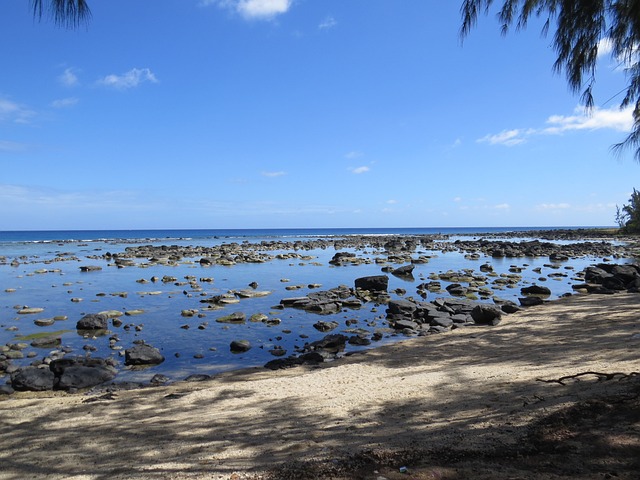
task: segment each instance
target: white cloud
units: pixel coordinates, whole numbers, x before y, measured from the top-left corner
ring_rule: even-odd
[[[7,121],[17,123],[28,123],[31,117],[35,116],[35,112],[24,106],[6,99],[0,98],[0,122]]]
[[[246,19],[268,20],[285,13],[289,10],[292,4],[292,0],[204,0],[200,3],[205,6],[210,5],[215,5],[221,8],[225,8],[233,11],[239,14]]]
[[[75,86],[79,84],[79,80],[73,68],[67,68],[58,78],[59,82],[64,86],[71,87]]]
[[[525,140],[523,137],[525,131],[518,129],[514,129],[510,130],[505,130],[497,134],[492,135],[488,135],[478,140],[478,142],[487,143],[491,145],[502,144],[500,145],[512,146],[517,145],[524,142]]]
[[[354,168],[351,169],[352,173],[356,174],[360,174],[365,173],[370,171],[370,168],[367,166],[362,166]]]
[[[398,201],[394,199],[388,199],[386,203],[391,205],[398,204]]]
[[[116,75],[114,74],[108,75],[99,81],[99,84],[122,90],[137,87],[142,83],[147,81],[153,83],[158,83],[157,79],[150,69],[146,68],[138,69],[139,68],[134,68],[121,75]]]
[[[55,100],[50,104],[54,108],[66,108],[71,107],[75,105],[79,102],[79,99],[74,97],[71,97],[67,98]]]
[[[555,115],[549,117],[546,123],[552,126],[542,129],[540,133],[547,134],[554,134],[572,130],[582,130],[613,129],[618,131],[629,132],[633,124],[632,109],[631,106],[621,110],[615,107],[608,109],[604,109],[594,108],[591,114],[587,114],[582,107],[576,107],[574,114],[569,116]]]
[[[337,25],[337,21],[331,16],[327,16],[318,26],[319,29],[329,29],[334,27]]]
[[[507,203],[501,203],[503,204],[498,204],[493,207],[494,209],[499,210],[506,210],[510,209],[510,205]]]
[[[272,172],[262,172],[262,175],[266,177],[275,178],[273,177],[278,177],[286,175],[286,172],[282,171],[276,171]]]
[[[611,53],[613,49],[613,45],[611,39],[607,37],[602,39],[598,42],[598,57],[606,56],[607,55]]]
[[[633,125],[632,106],[622,109],[615,107],[604,109],[596,107],[590,112],[586,112],[585,107],[577,106],[574,110],[573,115],[552,115],[545,122],[547,126],[536,128],[504,130],[498,134],[486,135],[476,141],[493,145],[515,146],[523,143],[535,135],[556,135],[571,131],[609,129],[624,132],[630,131]]]

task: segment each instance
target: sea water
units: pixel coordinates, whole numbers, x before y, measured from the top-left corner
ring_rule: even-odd
[[[201,266],[197,258],[184,258],[175,266],[157,265],[117,268],[101,257],[107,252],[116,254],[133,245],[217,246],[226,243],[255,243],[278,240],[286,241],[337,238],[355,235],[447,235],[450,242],[460,235],[511,233],[535,228],[454,229],[414,228],[409,229],[160,230],[0,232],[0,311],[0,345],[23,342],[28,344],[35,336],[55,334],[62,338],[62,345],[76,355],[111,356],[123,363],[122,351],[141,340],[160,349],[166,359],[162,364],[145,370],[121,369],[117,380],[147,381],[156,373],[163,373],[176,381],[193,373],[212,374],[227,370],[261,365],[274,358],[268,351],[279,345],[292,355],[296,349],[325,335],[312,327],[317,320],[337,321],[341,326],[332,333],[343,333],[349,320],[350,328],[385,329],[384,305],[365,304],[362,308],[322,316],[299,310],[275,308],[283,298],[303,296],[315,290],[326,290],[342,285],[353,287],[355,278],[381,274],[381,266],[374,262],[336,267],[328,263],[336,252],[332,247],[298,251],[310,259],[275,260],[264,263],[242,263],[231,266]],[[407,296],[416,296],[416,286],[429,279],[430,275],[453,270],[472,269],[477,272],[480,265],[489,261],[497,274],[508,273],[513,267],[522,268],[522,281],[518,288],[495,292],[501,298],[517,301],[520,286],[535,283],[548,274],[562,272],[565,276],[544,282],[552,291],[551,300],[572,291],[573,274],[603,259],[590,257],[574,259],[564,264],[550,266],[548,258],[489,258],[470,259],[460,252],[427,251],[418,249],[419,254],[431,257],[427,264],[416,264],[412,280],[389,275],[389,292],[405,290]],[[122,316],[123,325],[100,337],[87,336],[74,328],[83,315],[107,310],[126,312],[142,310],[140,315]],[[241,300],[218,311],[205,311],[202,299],[248,288],[255,281],[259,290],[271,292],[268,296]],[[215,319],[233,312],[243,312],[248,317],[257,312],[281,321],[278,326],[248,321],[241,325],[217,323]],[[13,362],[20,366],[42,359],[54,349],[28,347],[23,352],[26,357]],[[229,343],[237,339],[249,340],[253,348],[242,354],[231,354]],[[37,326],[33,321],[57,316],[67,317],[47,327]],[[26,306],[44,308],[41,314],[20,315],[17,308]],[[388,333],[377,345],[403,339],[402,335]],[[202,291],[192,291],[187,279],[196,277]],[[378,255],[370,248],[356,253],[373,259]],[[117,334],[119,351],[109,347],[109,338]],[[99,271],[81,272],[80,266],[101,266]],[[202,316],[185,317],[182,310],[197,310]],[[440,294],[429,294],[428,301],[448,294],[444,291]],[[150,281],[154,278],[173,277],[175,281]],[[365,348],[349,346],[350,351]]]

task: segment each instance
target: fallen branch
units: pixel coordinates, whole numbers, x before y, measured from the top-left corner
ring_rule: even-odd
[[[557,379],[553,379],[547,380],[539,378],[535,380],[546,383],[557,383],[561,385],[565,385],[565,381],[572,379],[577,379],[581,377],[589,375],[593,375],[598,377],[598,381],[608,381],[613,379],[619,376],[618,381],[628,379],[635,376],[640,375],[640,372],[622,373],[623,372],[608,373],[589,371],[570,375],[564,376]]]

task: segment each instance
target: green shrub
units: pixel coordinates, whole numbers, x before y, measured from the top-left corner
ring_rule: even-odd
[[[620,228],[621,233],[629,234],[636,233],[640,233],[640,192],[634,189],[628,204],[622,206],[621,208],[617,206],[616,221]]]

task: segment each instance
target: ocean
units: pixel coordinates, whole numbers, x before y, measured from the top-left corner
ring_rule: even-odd
[[[537,227],[519,228],[422,228],[322,229],[116,230],[0,232],[0,344],[16,350],[18,344],[23,357],[12,360],[16,366],[25,366],[64,351],[71,355],[111,356],[122,364],[117,380],[146,382],[158,372],[176,381],[194,373],[214,374],[226,370],[260,366],[275,358],[270,353],[276,346],[292,355],[305,344],[327,335],[312,326],[319,320],[336,322],[341,326],[331,333],[371,335],[376,330],[384,332],[383,338],[369,346],[348,346],[346,353],[404,339],[403,335],[388,330],[382,305],[365,304],[361,309],[350,309],[326,315],[319,315],[296,309],[278,309],[281,299],[303,296],[313,291],[330,289],[343,285],[353,287],[356,278],[381,274],[380,253],[373,248],[344,249],[369,260],[357,265],[335,266],[328,263],[337,252],[331,245],[296,253],[287,248],[267,253],[280,257],[261,263],[238,263],[234,265],[201,265],[198,258],[185,258],[170,264],[158,264],[137,258],[134,266],[117,267],[112,260],[129,247],[141,245],[214,246],[229,244],[259,244],[263,242],[329,239],[361,235],[393,235],[397,236],[438,235],[445,243],[472,236],[509,234],[509,241],[518,241],[517,233],[542,229]],[[413,255],[428,258],[428,262],[416,264],[413,278],[401,278],[390,275],[389,287],[392,297],[415,296],[418,285],[445,272],[477,271],[482,263],[491,262],[497,276],[519,271],[520,278],[517,288],[490,285],[501,298],[517,301],[520,286],[543,282],[553,291],[550,300],[571,293],[575,273],[604,259],[590,256],[574,258],[563,264],[551,264],[548,257],[524,258],[473,258],[463,253],[440,248],[433,250],[418,249]],[[123,366],[123,352],[141,340],[160,349],[166,359],[161,365],[137,371]],[[75,329],[76,322],[86,314],[109,310],[122,311],[122,324],[99,336],[89,336]],[[269,293],[265,297],[242,299],[219,310],[207,310],[201,300],[247,289],[250,283]],[[271,322],[217,323],[218,318],[236,312],[267,315]],[[38,337],[54,335],[62,340],[58,348],[32,347],[31,342]],[[230,341],[239,339],[249,340],[253,347],[247,352],[238,355],[230,352]],[[19,314],[20,307],[42,308],[41,314]],[[442,280],[443,292],[429,294],[428,301],[448,294],[444,289],[449,283]],[[93,271],[80,271],[82,266],[98,267]],[[193,317],[184,316],[185,311],[197,312]]]

